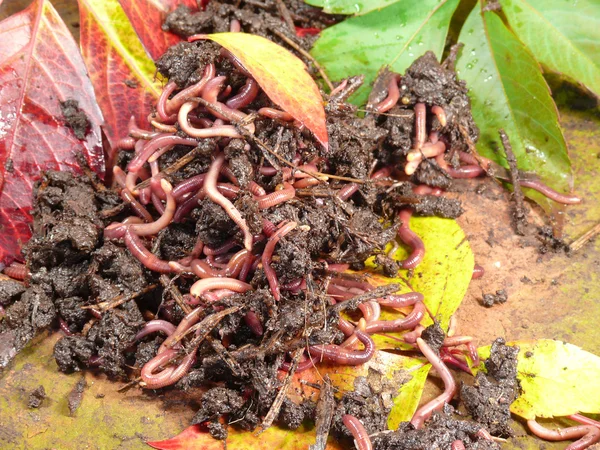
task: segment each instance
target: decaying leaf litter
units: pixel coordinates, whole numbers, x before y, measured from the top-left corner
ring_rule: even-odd
[[[213,426],[213,430],[215,430],[215,432],[219,432],[219,427],[217,426]],[[349,166],[348,168],[349,164],[347,162],[346,165],[345,169],[347,170],[350,170]],[[440,437],[436,435],[436,436],[433,437],[433,439],[439,439]],[[446,440],[451,438],[449,437],[451,436],[446,436],[445,438]],[[414,203],[408,203],[412,205],[410,206],[415,206]],[[475,433],[479,430],[475,429],[476,430],[471,432]],[[364,169],[365,164],[363,162],[363,171]],[[396,197],[394,200],[397,201]],[[385,160],[385,155],[384,157],[384,162]],[[357,258],[355,259],[359,259],[361,258]],[[409,147],[408,151],[410,149]],[[428,178],[429,180],[431,179],[429,178]],[[373,195],[373,193],[370,194]],[[355,120],[357,119],[352,119]],[[340,165],[343,167],[341,164]],[[385,193],[388,194],[390,193]],[[367,197],[366,195],[365,198]],[[355,262],[357,261],[352,261]],[[464,438],[467,439],[469,438]],[[406,148],[405,150],[407,150]],[[358,170],[360,170],[359,168]],[[359,204],[358,206],[360,206]],[[393,208],[392,206],[391,208]],[[388,270],[390,270],[389,268]],[[444,439],[443,437],[442,439]],[[409,134],[410,136],[410,133]],[[233,171],[233,168],[232,169]],[[213,346],[214,348],[214,345]]]

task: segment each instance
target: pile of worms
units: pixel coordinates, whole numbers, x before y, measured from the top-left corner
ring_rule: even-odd
[[[392,165],[375,163],[368,180],[345,179],[330,172],[326,151],[313,152],[307,160],[299,141],[296,156],[283,162],[276,149],[258,158],[262,163],[251,169],[263,182],[251,180],[243,186],[230,165],[224,149],[231,140],[244,140],[244,152],[265,153],[253,138],[256,131],[255,120],[267,120],[298,131],[309,140],[313,138],[292,115],[271,105],[250,110],[249,106],[262,94],[261,87],[236,57],[223,49],[220,58],[227,59],[246,80],[241,87],[233,90],[226,75],[219,75],[215,62],[207,64],[199,81],[182,89],[173,81],[166,83],[149,121],[153,130],[144,130],[131,120],[128,135],[119,141],[112,159],[126,155],[126,164],[113,166],[113,179],[123,201],[133,214],[107,226],[104,231],[104,239],[122,243],[139,262],[153,273],[166,274],[187,281],[189,289],[182,297],[183,319],[174,323],[167,314],[147,321],[135,337],[137,341],[157,333],[165,337],[155,356],[141,368],[139,382],[144,389],[158,389],[173,385],[186,376],[198,361],[198,349],[217,324],[229,314],[239,311],[240,306],[227,306],[227,299],[262,288],[268,289],[275,305],[285,298],[310,294],[311,286],[317,283],[322,287],[327,308],[354,302],[352,319],[337,314],[337,327],[344,337],[343,342],[308,345],[294,357],[290,351],[280,367],[282,373],[299,373],[323,363],[351,366],[367,363],[377,351],[372,335],[403,332],[403,340],[429,361],[444,383],[443,394],[419,408],[410,422],[417,429],[423,427],[432,414],[451,401],[457,390],[457,385],[448,366],[471,373],[465,355],[477,366],[478,356],[471,336],[454,336],[453,321],[439,351],[434,351],[422,336],[424,318],[433,316],[426,306],[422,294],[417,292],[381,294],[366,278],[349,272],[351,264],[323,256],[318,260],[323,276],[282,281],[273,263],[278,259],[278,244],[311,229],[299,219],[274,222],[261,215],[259,227],[250,224],[247,211],[240,211],[237,200],[248,195],[258,212],[270,211],[289,203],[296,204],[303,202],[297,192],[316,186],[325,186],[339,205],[351,205],[364,181],[387,188],[400,180],[407,183],[424,160],[433,159],[452,178],[473,178],[487,175],[491,161],[464,151],[458,152],[460,165],[452,165],[445,159],[451,149],[443,131],[448,119],[443,106],[415,103],[413,146],[402,161]],[[237,228],[238,233],[217,245],[209,245],[199,238],[187,256],[177,260],[163,260],[150,250],[153,240],[170,225],[187,222],[200,202],[208,200],[221,207]],[[175,148],[193,150],[205,139],[215,143],[207,170],[173,184],[161,158]],[[534,434],[548,440],[581,439],[567,448],[582,449],[600,440],[599,424],[576,414],[573,419],[583,424],[560,431],[550,431],[532,420],[527,423]],[[408,248],[409,256],[398,264],[402,269],[415,269],[422,262],[426,251],[423,241],[408,225],[414,210],[409,204],[397,208],[395,222],[397,240]],[[402,77],[395,74],[390,79],[385,98],[373,108],[372,114],[385,114],[402,101]],[[366,429],[357,417],[345,414],[342,422],[353,436],[358,450],[369,450],[373,447]],[[557,202],[571,204],[580,202],[577,197],[558,193],[535,179],[521,179],[521,186],[535,189]],[[268,325],[254,310],[244,310],[243,321],[258,340],[265,335]],[[411,190],[417,196],[444,196],[443,188],[411,183]],[[4,273],[18,279],[26,278],[25,266],[14,265],[4,269]],[[436,118],[443,129],[428,132],[427,116]],[[383,320],[380,313],[385,309],[398,312],[398,319]],[[347,86],[343,81],[329,96],[334,97]],[[473,279],[483,276],[483,268],[475,266]],[[458,440],[451,445],[454,450],[465,449],[463,442]],[[493,439],[483,428],[477,435],[483,439]],[[233,21],[231,31],[239,31],[239,23]]]

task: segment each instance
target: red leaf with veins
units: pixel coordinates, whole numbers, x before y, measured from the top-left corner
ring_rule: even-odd
[[[0,133],[0,263],[5,264],[20,258],[21,245],[27,242],[31,234],[30,230],[33,182],[46,170],[78,170],[77,154],[83,153],[92,169],[101,174],[104,170],[104,164],[99,125],[103,119],[96,103],[93,90],[76,43],[65,25],[48,0],[36,0],[26,9],[0,22]],[[65,125],[60,104],[69,99],[78,100],[80,109],[87,115],[90,125],[84,140],[77,139],[73,131]]]
[[[197,10],[197,5],[196,0],[118,0],[122,7],[150,57],[156,61],[169,47],[181,41],[178,36],[170,32],[161,31],[161,27],[165,19],[166,15],[180,5],[186,6],[192,10]]]

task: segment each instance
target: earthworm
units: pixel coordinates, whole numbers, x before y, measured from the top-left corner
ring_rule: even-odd
[[[327,269],[328,271],[337,272],[343,272],[349,270],[350,266],[350,264],[346,264],[330,263],[332,264],[327,264]]]
[[[320,180],[316,178],[310,178],[306,177],[294,182],[293,187],[296,189],[303,189],[315,186],[321,183],[321,180]]]
[[[67,336],[72,336],[73,334],[70,329],[69,326],[64,319],[60,316],[58,316],[59,327],[62,332]],[[2,311],[0,311],[0,318],[3,316]]]
[[[146,336],[155,332],[161,332],[168,336],[172,335],[176,328],[173,324],[169,322],[164,320],[157,319],[155,320],[151,320],[145,323],[143,327],[136,335],[134,339],[136,342]]]
[[[591,445],[600,441],[600,429],[594,426],[588,425],[582,425],[565,428],[563,429],[551,430],[541,425],[535,420],[528,420],[527,425],[533,434],[542,439],[550,441],[578,440],[568,446],[565,450],[582,450],[587,448]]]
[[[399,93],[398,83],[400,79],[400,76],[396,74],[393,74],[388,84],[388,94],[385,99],[375,106],[375,110],[379,113],[385,113],[396,105],[400,97],[400,91]]]
[[[345,79],[341,81],[339,85],[334,88],[329,95],[330,98],[334,97],[339,93],[345,89],[348,83],[348,79]]]
[[[309,347],[309,353],[314,357],[320,360],[342,365],[360,365],[369,361],[375,353],[375,345],[373,340],[368,334],[357,329],[355,333],[359,341],[363,343],[365,348],[360,351],[351,350],[334,344],[322,345],[318,345]]]
[[[155,208],[159,214],[163,215],[165,211],[165,207],[162,203],[158,195],[154,193],[152,193],[151,198],[152,203]]]
[[[310,358],[306,358],[298,363],[295,373],[299,373],[304,371],[312,367],[314,367],[315,362],[312,358],[308,357]],[[279,369],[284,371],[288,373],[290,369],[292,364],[290,362],[284,361],[279,368]]]
[[[456,391],[457,387],[451,373],[440,358],[422,338],[417,338],[416,342],[419,349],[436,370],[444,382],[445,390],[441,395],[424,405],[420,407],[414,415],[410,422],[417,429],[421,428],[426,420],[430,418],[433,412],[441,408],[452,399]]]
[[[177,355],[177,351],[173,349],[169,349],[158,354],[151,360],[145,364],[141,371],[140,377],[145,384],[144,388],[151,389],[158,389],[175,383],[187,373],[195,361],[196,349],[184,357],[178,367],[169,366],[157,373],[153,372],[170,361]]]
[[[289,167],[282,168],[283,181],[287,181],[293,177],[294,178],[299,179],[312,177],[313,176],[306,172],[318,172],[318,169],[316,165],[311,163],[307,163],[309,164],[304,164],[297,167],[293,169]]]
[[[417,325],[413,330],[404,334],[403,338],[406,343],[412,344],[416,344],[416,340],[420,337],[425,328],[426,327],[420,326],[422,325]]]
[[[3,269],[3,273],[11,278],[16,279],[22,281],[26,279],[29,275],[26,265],[16,262],[12,262],[11,264]]]
[[[264,272],[268,282],[271,291],[276,301],[280,300],[280,287],[275,270],[270,266],[271,260],[275,247],[280,239],[296,228],[297,224],[296,222],[289,222],[277,230],[268,240],[261,257]]]
[[[169,81],[164,87],[162,92],[157,102],[156,106],[156,110],[159,118],[162,122],[169,123],[174,123],[176,119],[176,115],[170,115],[166,110],[166,105],[168,100],[171,95],[177,88],[177,84],[173,81]]]
[[[248,311],[244,317],[244,320],[246,324],[251,330],[254,334],[258,336],[262,336],[264,332],[263,327],[258,317],[254,311]]]
[[[411,161],[407,162],[404,168],[404,171],[406,175],[413,175],[422,160],[421,156],[419,153],[418,157]]]
[[[218,289],[214,291],[208,291],[203,294],[204,299],[209,302],[216,302],[235,294],[236,292],[229,289]],[[200,304],[199,300],[194,298],[193,296],[189,296],[192,298],[187,300],[187,303],[191,305]]]
[[[379,303],[375,301],[371,301],[363,303],[357,305],[363,314],[364,318],[367,323],[373,322],[378,320],[380,316],[380,312],[381,312]]]
[[[267,219],[263,218],[262,220],[263,232],[267,237],[269,237],[273,235],[277,230],[277,226]]]
[[[241,30],[241,25],[238,19],[232,19],[230,23],[230,32],[240,32]]]
[[[483,277],[485,273],[485,269],[481,266],[476,264],[473,269],[472,279],[479,279]]]
[[[580,414],[571,414],[573,415],[566,416],[570,419],[585,425],[589,425],[593,426],[597,428],[600,428],[600,422],[587,417]]]
[[[375,333],[396,332],[415,328],[421,321],[424,318],[426,311],[425,305],[421,302],[416,302],[413,309],[406,317],[394,320],[378,320],[367,324],[366,331],[371,334]]]
[[[152,222],[153,220],[151,215],[144,206],[137,201],[129,189],[123,188],[120,194],[123,201],[129,205],[135,214],[146,222]]]
[[[159,135],[161,133],[146,130],[142,129],[137,126],[135,116],[132,115],[129,120],[128,125],[128,136],[137,139],[146,140],[150,140]]]
[[[423,157],[430,158],[436,157],[443,154],[446,149],[446,145],[441,140],[436,143],[429,143],[424,145],[418,149],[412,150],[407,154],[406,158],[408,162],[419,160],[417,161],[421,161]]]
[[[204,199],[206,196],[206,191],[204,187],[195,194],[186,198],[177,208],[173,217],[173,222],[180,222],[187,217],[192,210],[199,206],[198,201]],[[217,183],[217,190],[224,196],[231,199],[235,198],[239,192],[239,188],[231,184],[225,183]]]
[[[563,194],[556,191],[544,184],[538,180],[534,180],[520,179],[520,186],[533,189],[541,193],[550,199],[563,204],[577,204],[581,203],[582,199],[576,195],[570,194]]]
[[[415,118],[415,135],[416,143],[415,148],[420,149],[425,142],[426,138],[426,107],[424,103],[417,103],[414,108]]]
[[[255,99],[259,92],[260,88],[257,82],[252,78],[248,78],[244,86],[240,88],[237,94],[226,101],[225,104],[228,107],[232,109],[238,109],[243,108],[249,105]]]
[[[193,139],[177,137],[179,136],[161,134],[161,135],[148,142],[140,153],[136,154],[134,158],[130,162],[127,167],[127,171],[137,173],[153,154],[160,149],[171,148],[175,145],[181,145],[194,146],[199,145],[197,141]]]
[[[344,201],[348,200],[348,199],[358,191],[360,186],[356,183],[349,183],[344,186],[340,189],[338,190],[337,194],[338,198]]]
[[[405,294],[395,295],[391,295],[377,299],[377,302],[382,306],[394,308],[400,308],[413,305],[418,302],[422,302],[424,298],[422,294],[418,292],[410,292]]]
[[[198,191],[203,185],[206,174],[201,174],[189,178],[181,182],[174,187],[172,191],[172,194],[176,201],[180,201],[187,193]]]
[[[358,450],[372,450],[373,447],[371,442],[367,431],[362,424],[359,419],[354,416],[349,414],[345,414],[342,418],[344,424],[348,429],[351,433],[354,438],[356,446]]]
[[[228,107],[227,105],[218,101],[218,94],[226,80],[226,76],[218,76],[209,81],[206,85],[202,93],[202,98],[207,102],[218,105],[223,112],[227,114],[228,118],[215,110],[208,108],[214,116],[227,121],[232,117],[238,121],[243,121],[248,115],[236,109]],[[250,133],[254,133],[255,129],[254,124],[251,123],[244,126]]]
[[[115,145],[115,151],[116,149],[125,150],[130,150],[134,149],[135,143],[135,139],[129,136],[119,139]]]
[[[124,171],[118,166],[115,165],[113,168],[113,176],[114,182],[122,188],[126,187],[126,175]]]
[[[201,94],[202,91],[208,82],[216,76],[216,69],[213,63],[205,65],[203,76],[197,83],[186,88],[177,93],[174,97],[167,102],[165,108],[167,114],[174,114],[180,109],[183,104],[187,102],[189,98],[196,97]]]
[[[266,192],[264,188],[260,185],[254,181],[251,181],[248,185],[248,189],[253,195],[258,196],[262,196],[266,195]]]
[[[173,272],[173,268],[170,266],[168,261],[162,260],[148,250],[144,245],[139,235],[135,234],[127,227],[124,233],[124,240],[127,247],[131,254],[143,264],[147,268],[153,271],[161,273],[169,273]],[[107,230],[105,228],[105,236]]]
[[[159,348],[158,353],[159,354],[170,348],[172,344],[190,328],[198,322],[204,312],[204,307],[197,307],[187,314],[180,322],[177,326],[176,330],[169,336],[165,339]]]
[[[441,359],[444,363],[471,375],[472,375],[472,371],[466,363],[458,359],[451,354],[442,352],[440,356]]]
[[[140,236],[145,236],[154,235],[166,227],[171,223],[176,207],[176,202],[172,195],[172,188],[170,183],[166,179],[161,179],[161,186],[167,197],[167,204],[163,213],[160,218],[153,222],[144,224],[133,224],[129,226],[130,231]]]
[[[348,288],[357,288],[362,290],[366,292],[373,290],[373,286],[367,282],[338,277],[336,277],[331,280],[331,283],[340,286]]]
[[[332,297],[335,297],[336,302],[337,301],[344,301],[349,299],[353,297],[355,295],[346,290],[330,283],[327,289],[327,294]]]
[[[258,205],[259,209],[267,209],[285,202],[295,197],[295,189],[290,183],[284,182],[283,189],[277,190],[269,194],[256,198]]]
[[[191,262],[191,268],[195,275],[200,278],[229,277],[236,278],[239,274],[248,257],[249,253],[247,250],[243,249],[232,257],[226,267],[222,270],[216,269],[212,267],[206,262],[202,260],[196,259]]]
[[[435,105],[431,108],[432,115],[433,114],[436,116],[442,127],[445,127],[447,123],[447,117],[445,111],[441,106]]]
[[[236,279],[225,277],[221,278],[215,277],[213,278],[207,278],[201,279],[195,282],[190,289],[190,293],[195,297],[199,297],[206,291],[218,289],[229,289],[233,291],[243,293],[252,289],[252,286],[246,283]]]
[[[455,169],[456,168],[451,167],[445,159],[443,154],[439,154],[435,159],[439,166],[451,177],[457,179],[467,179],[474,178],[487,174],[483,168],[476,164],[465,165]]]
[[[178,121],[181,128],[184,132],[190,136],[198,138],[223,137],[238,138],[242,137],[233,125],[226,125],[214,126],[210,128],[196,128],[191,126],[188,121],[188,113],[197,106],[196,102],[191,101],[183,104],[179,110],[178,117]]]
[[[225,161],[225,157],[223,153],[219,153],[216,157],[209,169],[206,175],[204,185],[207,197],[222,207],[228,215],[238,226],[242,231],[244,235],[244,245],[246,249],[250,251],[252,249],[253,241],[253,237],[249,229],[245,219],[241,215],[241,214],[230,201],[217,190],[217,179],[221,168]]]
[[[400,210],[399,217],[402,223],[398,229],[397,234],[401,241],[412,249],[411,255],[400,263],[404,269],[412,269],[419,265],[423,258],[425,253],[425,249],[424,244],[420,237],[410,229],[409,224],[410,218],[412,215],[412,210],[408,208]]]
[[[226,49],[222,48],[220,54],[224,57],[230,60],[239,72],[249,77],[251,76],[250,74],[243,65],[241,61],[234,55]],[[192,36],[187,39],[191,42],[194,40],[198,39],[197,37]],[[204,39],[204,37],[199,38]]]
[[[279,120],[287,122],[294,120],[294,117],[290,114],[284,111],[282,111],[272,108],[267,107],[263,107],[258,110],[258,114],[264,117],[270,118],[275,120]]]
[[[465,446],[463,442],[460,439],[454,440],[451,445],[451,450],[465,450]]]
[[[203,248],[203,253],[208,256],[214,256],[224,254],[231,250],[239,245],[234,239],[230,239],[218,247],[214,248],[207,245]]]
[[[238,276],[238,279],[245,282],[253,266],[253,263],[258,260],[254,255],[250,254],[242,267],[240,272]]]

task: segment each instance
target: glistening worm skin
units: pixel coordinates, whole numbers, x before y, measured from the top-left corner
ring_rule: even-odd
[[[184,89],[179,92],[171,99],[167,101],[165,108],[167,114],[175,114],[187,100],[188,98],[195,97],[201,94],[208,81],[214,78],[217,70],[212,62],[205,67],[202,79],[195,84]]]
[[[447,123],[447,117],[445,112],[443,108],[437,105],[433,105],[431,109],[431,112],[436,116],[442,127],[445,127]]]
[[[399,216],[402,223],[398,229],[397,234],[401,241],[410,247],[412,251],[408,258],[407,258],[401,262],[402,267],[406,269],[411,269],[417,267],[424,257],[425,251],[424,243],[419,236],[410,229],[409,224],[410,217],[412,216],[412,209],[404,209],[400,211]]]
[[[167,204],[163,213],[160,218],[153,222],[144,224],[133,224],[129,226],[130,231],[140,236],[145,236],[154,235],[169,225],[173,218],[176,208],[176,202],[172,195],[172,186],[167,180],[163,179],[161,181],[161,187],[167,198]]]
[[[176,328],[173,324],[169,322],[164,320],[157,319],[155,320],[151,320],[145,323],[143,327],[137,334],[134,339],[136,342],[149,334],[156,332],[162,332],[168,336],[172,335]]]
[[[221,289],[229,289],[233,291],[243,293],[252,289],[251,285],[236,279],[224,277],[222,278],[207,278],[196,281],[190,289],[190,293],[195,297],[199,297],[206,291]]]
[[[182,359],[181,363],[176,367],[170,366],[155,374],[154,371],[175,357],[177,351],[173,349],[169,349],[159,354],[143,366],[141,373],[141,378],[145,385],[144,387],[148,389],[159,389],[166,386],[174,384],[186,374],[195,361],[196,348]]]
[[[14,262],[7,267],[3,268],[3,273],[11,278],[16,279],[22,281],[29,275],[29,273],[26,266],[20,263]]]
[[[559,441],[580,439],[570,445],[564,450],[583,450],[600,441],[600,429],[594,426],[588,425],[580,425],[557,430],[551,430],[541,425],[534,420],[528,420],[527,425],[533,434],[542,439],[552,441]]]
[[[426,311],[425,305],[421,302],[417,302],[411,312],[405,317],[400,319],[383,321],[384,320],[378,320],[367,324],[366,331],[371,334],[375,333],[396,332],[406,330],[414,329],[421,321],[424,318]]]
[[[264,117],[270,118],[275,120],[279,120],[288,122],[294,120],[294,117],[290,114],[284,111],[277,110],[273,108],[263,107],[258,110],[258,114]]]
[[[582,199],[576,195],[562,194],[552,189],[544,184],[540,181],[536,180],[523,180],[523,179],[519,181],[521,186],[533,189],[541,193],[547,197],[559,203],[566,204],[577,204],[581,203]]]
[[[333,344],[313,346],[309,347],[309,354],[320,361],[325,361],[343,365],[360,365],[369,361],[375,353],[375,345],[373,340],[368,334],[357,329],[355,332],[357,339],[364,344],[365,348],[361,351],[350,350]]]
[[[175,145],[179,145],[196,146],[198,143],[195,139],[183,138],[171,135],[160,135],[149,142],[144,146],[143,150],[138,153],[127,166],[127,170],[130,172],[138,172],[142,167],[154,153],[162,149],[173,147]]]
[[[451,445],[451,450],[465,450],[465,446],[463,442],[460,440],[455,440]]]
[[[227,100],[225,104],[230,108],[234,109],[238,109],[243,108],[249,105],[255,99],[259,92],[259,86],[257,82],[252,78],[248,78],[244,86],[240,89],[236,95]]]
[[[419,349],[442,378],[445,388],[444,392],[439,396],[418,409],[411,420],[411,424],[418,430],[422,427],[426,420],[430,418],[433,412],[441,408],[450,401],[456,392],[457,387],[452,375],[449,370],[440,358],[422,338],[417,338],[417,345]]]
[[[147,268],[153,271],[161,273],[170,273],[174,271],[167,261],[162,260],[148,250],[144,245],[139,236],[127,228],[124,234],[124,240],[127,247],[131,254],[143,264]]]
[[[375,110],[379,113],[384,113],[388,111],[396,105],[400,97],[400,91],[399,93],[398,83],[400,79],[400,76],[396,74],[393,74],[389,82],[388,87],[388,93],[387,97],[375,106]]]
[[[178,117],[178,123],[183,131],[190,136],[197,138],[223,137],[238,138],[242,137],[233,125],[224,125],[214,126],[210,128],[197,128],[193,127],[189,124],[188,117],[189,112],[197,107],[197,103],[192,101],[183,104],[179,110]]]
[[[424,298],[422,294],[418,292],[410,292],[405,294],[395,295],[391,295],[377,299],[377,302],[382,306],[394,308],[400,308],[413,305],[418,302],[422,302]]]
[[[373,450],[373,447],[369,437],[368,433],[362,424],[359,419],[352,415],[346,414],[342,418],[344,424],[348,429],[354,437],[356,446],[358,450]]]
[[[267,209],[285,202],[295,197],[295,188],[290,184],[284,181],[284,188],[280,190],[271,193],[257,198],[258,205],[259,209]]]
[[[214,202],[220,205],[234,222],[239,226],[244,235],[244,246],[249,252],[252,248],[253,242],[253,237],[249,229],[245,219],[241,215],[241,214],[230,201],[217,190],[217,179],[221,168],[225,161],[225,154],[219,153],[211,165],[204,181],[204,186],[207,196]]]
[[[476,264],[473,269],[472,279],[479,279],[483,277],[485,272],[485,269],[481,266]]]
[[[271,291],[276,301],[280,300],[280,287],[275,270],[270,265],[272,256],[276,245],[281,238],[293,230],[297,226],[297,222],[289,222],[276,231],[268,240],[262,255],[261,260],[264,272],[268,282]]]

